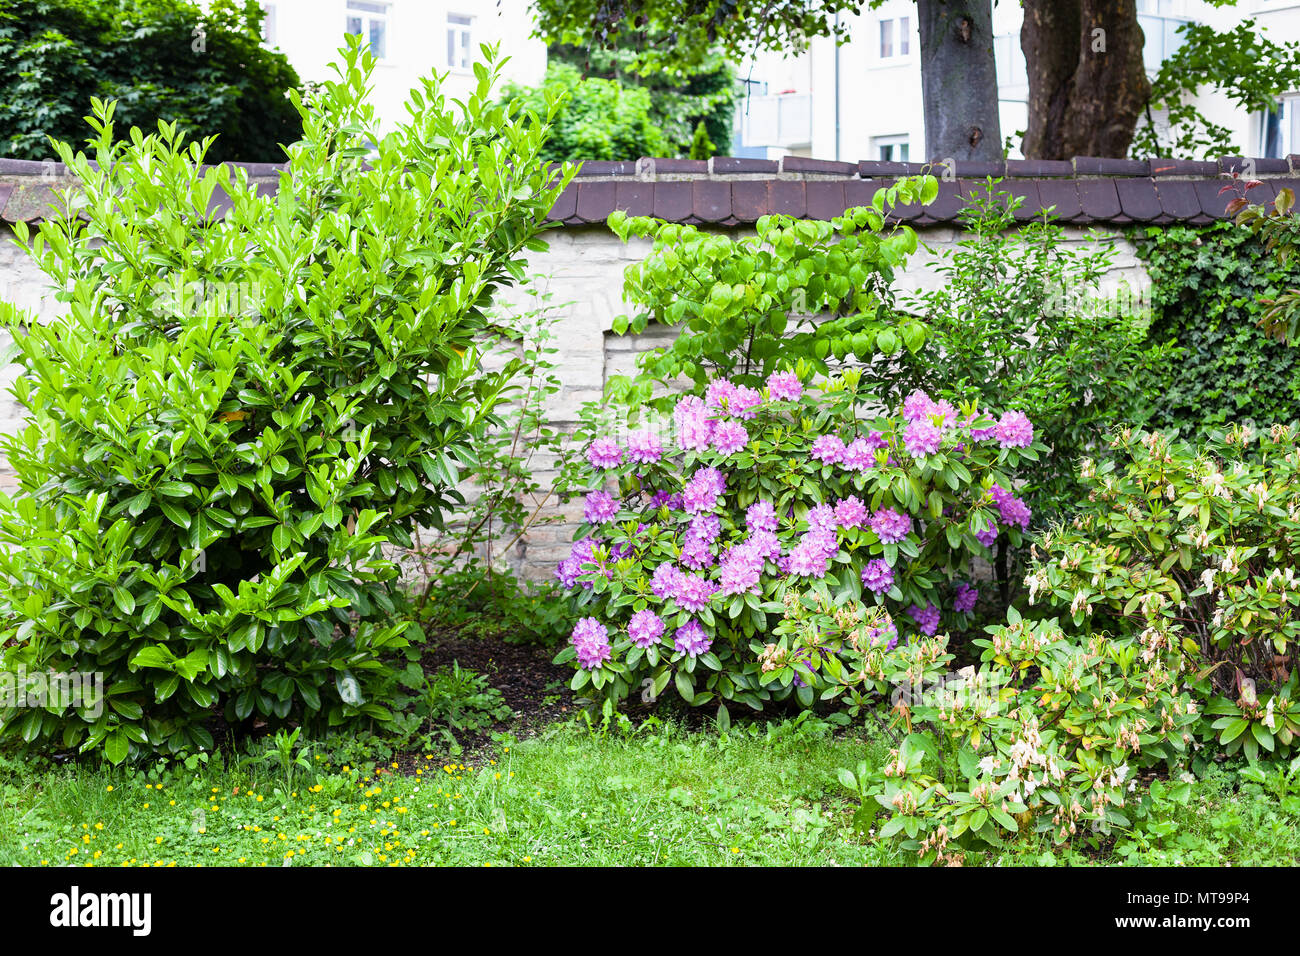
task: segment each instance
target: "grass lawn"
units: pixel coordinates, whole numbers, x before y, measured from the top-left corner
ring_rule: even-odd
[[[454,764],[430,753],[382,767],[341,763],[326,752],[305,751],[308,767],[287,771],[273,756],[258,761],[219,756],[192,769],[104,770],[69,766],[36,770],[0,760],[0,865],[474,865],[892,865],[911,863],[912,855],[852,830],[853,804],[835,782],[835,769],[884,756],[882,743],[829,733],[825,724],[773,725],[690,732],[668,723],[632,735],[556,725],[535,739],[498,745]],[[1300,854],[1300,797],[1271,781],[1228,789],[1234,775],[1216,774],[1196,785],[1187,804],[1161,807],[1162,836],[1145,847],[1130,839],[1100,852],[1033,843],[967,860],[976,865],[1129,864],[1243,865],[1295,863]]]

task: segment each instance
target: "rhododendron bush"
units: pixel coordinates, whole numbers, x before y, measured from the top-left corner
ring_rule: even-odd
[[[966,623],[978,597],[973,565],[1003,528],[1018,542],[1031,514],[1014,492],[1016,467],[1042,450],[1024,413],[938,403],[916,391],[899,408],[883,409],[860,386],[860,374],[851,369],[814,387],[793,371],[775,372],[758,388],[715,379],[702,394],[679,399],[665,428],[634,425],[625,434],[596,436],[587,448],[590,481],[577,541],[555,573],[573,591],[583,616],[557,660],[575,662],[574,688],[602,698],[607,713],[636,689],[649,700],[672,684],[694,706],[719,698],[760,709],[765,701],[793,696],[808,707],[823,689],[814,668],[764,682],[764,649],[781,615],[787,588],[811,589],[837,602],[865,601],[889,612],[888,631],[881,640],[906,642]]]
[[[1176,649],[1146,647],[1136,640],[1064,633],[1056,620],[1027,622],[1011,607],[1007,623],[988,628],[988,637],[974,641],[980,662],[953,673],[947,633],[891,649],[877,640],[886,612],[853,604],[832,606],[823,596],[791,589],[786,594],[779,643],[767,651],[775,674],[797,674],[807,660],[822,665],[830,693],[847,695],[853,713],[874,701],[889,701],[896,744],[881,767],[865,763],[839,772],[840,782],[863,801],[853,820],[860,830],[877,829],[881,839],[896,838],[923,863],[961,864],[967,852],[1016,841],[1096,842],[1135,819],[1128,795],[1141,771],[1154,767],[1173,776],[1185,764],[1198,709],[1184,687],[1185,662]]]
[[[1240,425],[1216,434],[1200,449],[1157,432],[1123,429],[1113,439],[1114,456],[1098,464],[1085,459],[1081,471],[1088,497],[1072,522],[1042,539],[1046,554],[1037,560],[1026,580],[1032,600],[1069,610],[1076,623],[1138,638],[1146,657],[1164,648],[1177,649],[1197,665],[1199,692],[1210,720],[1201,730],[1232,753],[1242,750],[1252,762],[1262,753],[1290,753],[1300,735],[1300,708],[1295,705],[1297,649],[1300,638],[1300,586],[1293,560],[1300,542],[1300,452],[1292,426],[1276,425],[1261,433]]]

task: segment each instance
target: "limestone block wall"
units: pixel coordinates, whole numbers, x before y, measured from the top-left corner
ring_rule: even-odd
[[[634,372],[637,352],[671,343],[674,331],[655,327],[638,336],[613,334],[613,319],[628,310],[622,298],[623,270],[649,252],[648,241],[620,242],[603,223],[614,209],[692,224],[737,236],[751,234],[758,217],[775,213],[824,219],[869,202],[873,192],[899,176],[923,172],[917,164],[832,162],[791,157],[778,161],[720,158],[707,161],[645,159],[634,163],[589,162],[557,201],[549,216],[559,227],[548,232],[549,250],[532,256],[528,272],[539,277],[530,287],[508,290],[499,302],[503,316],[521,315],[539,306],[535,293],[547,293],[559,351],[557,372],[563,387],[546,409],[552,423],[571,429],[584,403],[599,402],[609,376]],[[1102,289],[1144,289],[1148,281],[1126,232],[1133,225],[1210,222],[1224,216],[1223,176],[1244,162],[1235,158],[1193,163],[1164,160],[1114,160],[1080,157],[1060,162],[959,163],[942,173],[938,198],[930,206],[898,209],[893,217],[915,227],[923,245],[896,279],[899,298],[937,287],[944,277],[934,269],[936,257],[962,238],[955,222],[962,198],[981,186],[985,176],[1006,176],[1002,187],[1025,200],[1016,217],[1025,220],[1051,208],[1066,227],[1070,243],[1113,243],[1116,255]],[[11,224],[21,220],[34,225],[48,210],[55,189],[68,184],[62,167],[0,159],[0,298],[47,319],[57,314],[59,307],[38,268],[12,242]],[[544,579],[567,552],[582,511],[580,502],[564,504],[548,498],[543,512],[556,520],[537,528],[503,558],[526,577]],[[1300,188],[1300,157],[1251,160],[1263,186],[1250,198],[1267,202],[1281,187]],[[0,433],[11,433],[21,423],[22,411],[8,392],[17,368],[0,367]],[[274,193],[281,169],[273,164],[251,164],[248,175],[266,192]],[[555,462],[540,456],[533,463],[543,488],[549,488],[555,476]],[[13,486],[12,470],[0,459],[0,489]]]

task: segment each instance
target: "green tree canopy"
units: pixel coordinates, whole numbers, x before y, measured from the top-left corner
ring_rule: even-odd
[[[576,67],[562,63],[551,63],[543,87],[525,87],[510,83],[504,90],[502,100],[541,115],[546,115],[546,103],[558,94],[566,95],[565,103],[553,120],[553,129],[546,147],[546,159],[553,161],[580,160],[624,160],[647,156],[662,156],[677,152],[663,131],[651,118],[651,94],[647,88],[626,85],[616,80],[583,77]]]
[[[211,161],[274,161],[282,158],[278,147],[301,137],[301,122],[285,92],[300,87],[300,80],[284,55],[261,47],[262,9],[254,0],[215,0],[206,12],[190,0],[0,0],[0,156],[40,160],[54,155],[48,138],[80,143],[92,96],[115,101],[120,124],[154,131],[160,118],[175,123],[192,139],[215,135],[219,137],[207,155]]]
[[[626,86],[642,87],[650,91],[650,118],[673,146],[672,155],[688,155],[696,128],[703,121],[709,139],[725,154],[732,139],[736,107],[740,92],[735,68],[724,54],[715,50],[700,58],[692,66],[664,63],[653,70],[638,70],[639,50],[619,47],[608,48],[552,44],[548,50],[551,61],[566,63],[579,68],[586,78],[616,79]]]

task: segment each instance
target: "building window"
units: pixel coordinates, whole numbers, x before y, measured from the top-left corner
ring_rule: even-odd
[[[358,36],[369,45],[371,54],[377,59],[383,60],[387,57],[386,42],[388,29],[388,4],[373,2],[366,0],[347,0],[347,33]]]
[[[894,162],[910,162],[908,137],[904,134],[895,136],[879,137],[872,137],[872,146],[879,161]]]
[[[1181,26],[1194,21],[1184,18],[1148,15],[1140,13],[1137,18],[1145,39],[1143,52],[1144,64],[1148,73],[1153,76],[1158,72],[1164,60],[1173,55],[1185,43],[1185,35],[1179,32]]]
[[[1263,114],[1260,141],[1261,146],[1259,154],[1267,158],[1283,158],[1300,150],[1300,97],[1291,96],[1280,99],[1276,108]]]
[[[457,70],[467,70],[471,68],[472,58],[472,39],[473,17],[468,15],[448,13],[447,18],[447,64],[449,68]]]
[[[880,59],[886,59],[909,56],[910,51],[910,17],[901,17],[896,19],[882,19],[879,24],[880,28]]]
[[[1000,92],[1007,88],[1023,88],[1027,86],[1027,67],[1020,41],[1019,32],[994,36],[995,71]],[[1023,100],[1023,95],[1010,98]]]

